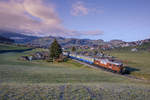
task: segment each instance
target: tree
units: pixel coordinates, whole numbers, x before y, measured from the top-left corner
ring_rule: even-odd
[[[50,58],[53,59],[58,59],[59,57],[62,53],[62,49],[60,45],[57,41],[56,38],[51,45],[49,50],[50,52]]]
[[[76,51],[76,48],[73,46],[71,51],[74,52]]]
[[[96,49],[94,52],[95,57],[98,53],[98,51]]]

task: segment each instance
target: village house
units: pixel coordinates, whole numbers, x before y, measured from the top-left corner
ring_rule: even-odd
[[[131,49],[132,52],[137,52],[139,50],[136,48]]]

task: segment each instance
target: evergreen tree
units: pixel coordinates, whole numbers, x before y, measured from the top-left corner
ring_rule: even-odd
[[[71,51],[74,52],[76,51],[76,48],[73,46]]]
[[[53,59],[58,59],[59,57],[62,53],[62,49],[60,45],[57,41],[56,38],[51,45],[49,50],[50,52],[50,58]]]
[[[94,52],[95,57],[98,53],[98,51],[96,49]]]

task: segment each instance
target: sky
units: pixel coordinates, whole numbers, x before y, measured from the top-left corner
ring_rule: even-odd
[[[9,31],[18,32],[22,34],[40,36],[59,36],[68,38],[72,37],[73,38],[100,39],[104,39],[102,40],[108,41],[114,39],[120,39],[126,41],[133,41],[145,39],[150,37],[150,0],[0,0],[0,29]]]

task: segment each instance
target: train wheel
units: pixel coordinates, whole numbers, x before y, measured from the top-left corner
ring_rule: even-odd
[[[121,74],[128,74],[128,73],[126,68],[124,68],[121,70]]]
[[[117,73],[117,71],[114,71],[114,73]]]
[[[116,71],[112,70],[113,73],[116,73],[114,72]]]

